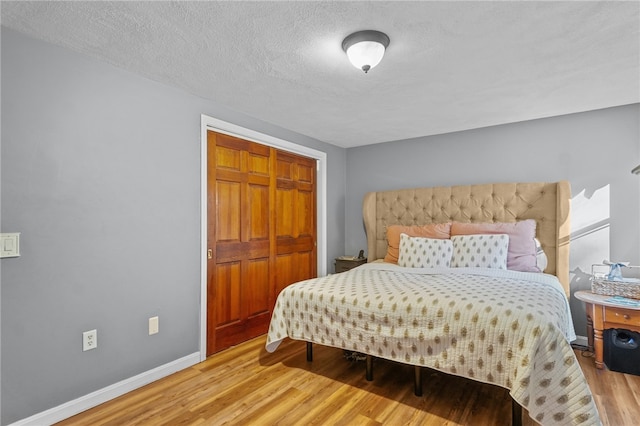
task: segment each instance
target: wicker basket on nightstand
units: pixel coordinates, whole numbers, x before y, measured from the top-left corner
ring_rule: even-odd
[[[592,266],[592,270],[591,287],[592,293],[603,295],[616,296],[621,296],[636,299],[640,299],[640,282],[618,281],[610,280],[606,279],[606,274],[598,273],[596,269],[609,266],[605,265],[597,264]],[[640,268],[640,266],[628,266],[627,268]]]

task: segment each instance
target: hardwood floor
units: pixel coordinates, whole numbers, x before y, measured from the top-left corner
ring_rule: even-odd
[[[365,363],[346,360],[340,349],[314,345],[314,362],[306,363],[305,343],[287,340],[271,355],[264,350],[264,337],[259,337],[212,356],[203,362],[61,422],[58,425],[285,425],[476,425],[509,425],[511,420],[511,401],[505,389],[430,370],[423,371],[424,395],[416,398],[413,393],[413,367],[376,359],[373,382],[365,381]],[[595,369],[592,358],[576,353],[594,395],[604,425],[619,426],[640,424],[640,377]],[[523,426],[536,425],[524,412]]]

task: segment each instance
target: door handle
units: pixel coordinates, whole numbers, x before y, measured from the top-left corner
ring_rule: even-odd
[[[209,259],[210,261],[213,257],[212,249],[208,249],[207,252],[208,261]]]

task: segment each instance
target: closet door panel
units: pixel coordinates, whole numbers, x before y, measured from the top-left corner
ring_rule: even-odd
[[[248,262],[248,269],[246,279],[243,283],[245,287],[243,293],[246,297],[247,318],[265,314],[269,315],[270,313],[269,268],[269,257],[261,259],[255,259]]]
[[[216,265],[216,273],[215,288],[213,289],[215,308],[215,316],[217,325],[221,326],[240,321],[241,317],[240,300],[241,273],[240,272],[241,266],[240,262],[229,262]]]
[[[270,215],[267,213],[269,209],[269,188],[261,185],[249,185],[248,203],[251,207],[249,217],[249,234],[246,238],[250,241],[269,240],[270,234],[270,226],[269,219]]]

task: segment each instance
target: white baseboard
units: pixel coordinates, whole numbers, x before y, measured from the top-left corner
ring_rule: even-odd
[[[114,384],[76,399],[21,420],[12,424],[11,426],[35,426],[50,425],[82,412],[157,380],[196,364],[200,362],[200,352],[197,352],[158,367]]]
[[[588,346],[588,340],[586,336],[576,336],[576,340],[575,340],[571,343],[579,346],[586,347]]]

